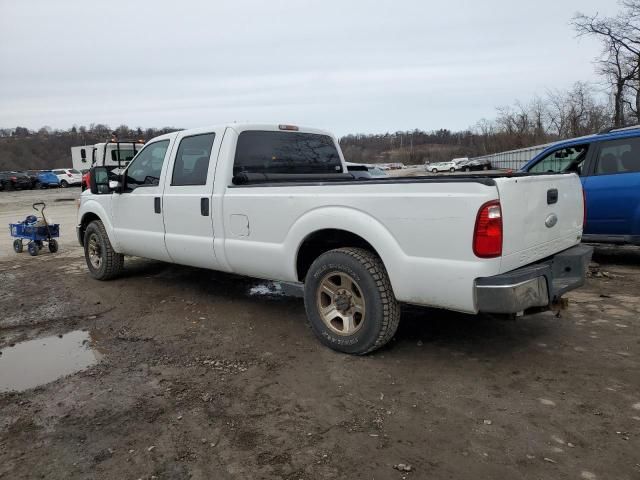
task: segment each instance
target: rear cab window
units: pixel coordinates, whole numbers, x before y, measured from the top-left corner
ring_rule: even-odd
[[[239,134],[236,148],[233,171],[233,176],[240,173],[307,174],[342,173],[342,163],[337,149],[332,137],[326,135],[311,133],[275,131],[244,131]]]
[[[137,152],[133,146],[129,147],[120,146],[120,148],[112,147],[110,155],[112,162],[116,163],[121,162],[127,165],[133,158]]]

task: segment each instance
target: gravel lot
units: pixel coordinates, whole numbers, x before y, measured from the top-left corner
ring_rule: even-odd
[[[0,478],[94,479],[360,478],[373,479],[640,479],[640,249],[599,247],[595,259],[600,265],[586,287],[570,295],[569,309],[558,318],[549,312],[509,322],[426,309],[406,308],[396,337],[387,348],[365,357],[342,356],[319,345],[306,325],[302,300],[273,283],[139,259],[127,259],[124,278],[102,283],[88,277],[80,247],[75,242],[75,202],[55,199],[76,197],[77,190],[0,193],[0,223],[26,216],[35,197],[49,201],[51,217],[62,223],[61,252],[33,257],[6,252],[11,243],[6,229],[0,242]],[[84,366],[82,371],[30,389],[9,393],[7,385],[36,385],[58,370],[64,373]]]

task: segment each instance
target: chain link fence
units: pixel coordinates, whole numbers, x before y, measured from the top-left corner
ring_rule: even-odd
[[[547,143],[549,144],[540,145],[519,149],[476,157],[469,160],[489,161],[493,169],[507,169],[518,170],[526,164],[530,160],[553,143]]]

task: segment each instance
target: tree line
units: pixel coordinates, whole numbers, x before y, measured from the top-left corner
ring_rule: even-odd
[[[567,90],[551,90],[526,102],[517,102],[509,106],[499,107],[494,119],[483,119],[464,131],[455,132],[445,129],[426,131],[418,129],[377,134],[350,134],[339,139],[347,161],[368,163],[399,162],[410,164],[448,160],[462,156],[477,156],[547,143],[552,141],[595,133],[611,127],[620,127],[630,123],[640,124],[640,0],[619,0],[620,12],[612,17],[578,13],[570,21],[578,36],[596,37],[602,44],[601,54],[595,59],[596,71],[603,82],[598,83],[577,82]],[[21,127],[0,130],[0,170],[66,167],[70,165],[70,146],[89,145],[110,139],[112,131],[108,125],[92,124],[59,131],[45,126],[36,131]],[[120,139],[128,138],[148,140],[155,136],[177,130],[173,127],[141,129],[122,125],[115,129]]]
[[[154,137],[177,130],[173,127],[155,128],[130,128],[124,124],[114,129],[104,124],[92,124],[88,126],[74,126],[67,130],[53,129],[46,126],[36,131],[19,126],[12,129],[8,128],[0,128],[0,171],[11,170],[45,169],[71,167],[71,155],[70,150],[72,146],[91,145],[105,141],[111,138],[113,131],[117,134],[119,139],[142,140],[146,141]]]

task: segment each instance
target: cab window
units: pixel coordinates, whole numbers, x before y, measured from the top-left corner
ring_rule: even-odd
[[[126,189],[134,189],[141,186],[157,186],[159,183],[162,167],[169,144],[169,140],[164,140],[149,144],[143,148],[131,163],[126,171],[125,180]]]
[[[640,172],[640,138],[630,138],[611,141],[602,144],[598,157],[595,173],[599,175]]]
[[[205,185],[207,177],[210,155],[215,136],[215,133],[204,134],[186,137],[181,140],[177,152],[174,164],[171,186]]]
[[[581,174],[583,165],[588,151],[588,145],[579,145],[559,149],[551,152],[544,157],[528,170],[532,173],[568,173],[572,172]]]
[[[342,168],[341,160],[333,140],[330,136],[309,133],[270,131],[245,131],[239,134],[236,150],[233,171],[234,175],[242,172],[251,173],[306,174],[341,173]]]

